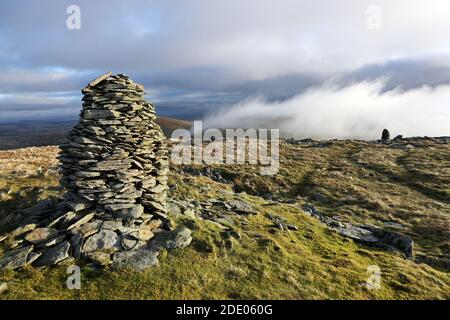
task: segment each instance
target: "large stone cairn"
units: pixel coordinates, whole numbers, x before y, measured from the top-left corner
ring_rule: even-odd
[[[387,129],[383,129],[382,134],[381,140],[384,141],[389,141],[390,137],[390,133]]]
[[[67,141],[60,146],[61,150],[62,176],[61,183],[69,192],[68,204],[75,210],[95,205],[103,220],[122,219],[132,223],[139,223],[149,218],[149,214],[144,213],[145,209],[164,218],[166,192],[167,186],[168,160],[165,138],[160,128],[154,121],[156,117],[154,107],[143,99],[144,87],[135,83],[123,75],[111,76],[107,74],[91,82],[83,91],[83,108],[79,122],[68,135]]]
[[[165,208],[168,166],[168,151],[165,144],[165,138],[159,126],[153,122],[156,118],[154,107],[143,99],[144,87],[132,81],[125,75],[108,73],[92,81],[83,91],[83,107],[78,124],[74,127],[60,147],[61,183],[67,191],[63,200],[51,209],[30,218],[28,222],[12,232],[8,237],[13,240],[13,251],[7,252],[0,260],[0,268],[15,268],[30,264],[37,266],[53,265],[71,257],[85,259],[101,265],[129,266],[140,270],[157,263],[158,248],[162,247],[183,247],[192,240],[189,229],[178,230],[174,235],[167,231],[170,227]]]

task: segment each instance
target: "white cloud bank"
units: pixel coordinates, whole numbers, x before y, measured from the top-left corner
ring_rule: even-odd
[[[209,114],[204,120],[204,126],[211,128],[239,128],[262,127],[279,128],[283,136],[298,137],[308,137],[320,139],[346,138],[365,139],[379,139],[383,128],[388,128],[393,136],[400,134],[407,136],[450,136],[450,86],[442,86],[432,89],[425,87],[404,92],[396,91],[380,94],[380,88],[384,85],[382,80],[374,82],[364,82],[341,88],[328,84],[312,89],[283,102],[268,102],[259,96],[235,105],[220,110],[214,114]]]

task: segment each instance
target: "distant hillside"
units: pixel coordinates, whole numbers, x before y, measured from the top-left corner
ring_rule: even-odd
[[[76,120],[67,120],[63,121],[25,121],[13,123],[0,124],[0,150],[5,150],[36,146],[58,145],[67,134],[70,129],[75,125]],[[159,117],[156,121],[161,127],[165,135],[169,137],[172,131],[178,128],[190,128],[192,122],[166,117]]]
[[[157,123],[162,129],[166,137],[170,137],[171,133],[175,130],[181,128],[189,129],[192,125],[192,123],[188,121],[176,119],[168,117],[159,116],[156,121]]]

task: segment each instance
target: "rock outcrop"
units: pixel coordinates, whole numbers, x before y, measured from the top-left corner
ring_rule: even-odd
[[[415,255],[414,252],[414,242],[412,238],[406,235],[371,225],[357,225],[341,221],[337,218],[327,217],[316,210],[314,206],[307,204],[301,208],[310,216],[319,220],[330,228],[334,230],[342,236],[353,239],[353,240],[364,244],[381,248],[386,250],[402,252],[407,258],[413,259]]]

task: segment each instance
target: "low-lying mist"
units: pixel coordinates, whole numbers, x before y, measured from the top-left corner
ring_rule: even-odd
[[[242,102],[209,114],[204,118],[204,127],[209,128],[279,128],[282,136],[287,137],[325,139],[379,139],[384,128],[390,129],[391,137],[400,134],[407,136],[450,136],[450,85],[442,86],[432,89],[427,87],[406,91],[396,90],[382,93],[383,80],[372,82],[363,82],[344,87],[339,87],[332,84],[326,84],[307,91],[283,102],[268,102],[262,97],[254,97]]]

